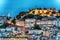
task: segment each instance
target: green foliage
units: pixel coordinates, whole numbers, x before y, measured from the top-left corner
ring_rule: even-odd
[[[27,15],[22,19],[30,18],[34,18],[34,15],[30,14],[28,15]]]
[[[26,12],[20,12],[19,15],[16,16],[17,19],[20,19],[21,17],[21,16],[25,15],[22,20],[25,20],[27,18],[31,18],[40,19],[48,16],[43,16],[31,14],[29,14]],[[29,15],[26,15],[27,14]]]
[[[20,17],[26,14],[26,12],[20,12],[19,15],[16,16],[17,20],[18,19],[22,18]]]
[[[1,25],[0,28],[5,28],[9,25],[6,23],[5,23]]]
[[[12,21],[13,24],[17,23],[14,21],[16,20],[15,17]]]
[[[0,25],[0,28],[4,28],[6,27],[2,25],[1,27]]]
[[[58,13],[60,13],[60,10],[58,10]]]
[[[36,24],[34,27],[34,29],[42,30],[41,29],[41,27],[40,26]]]
[[[56,18],[60,18],[60,16],[56,16]]]

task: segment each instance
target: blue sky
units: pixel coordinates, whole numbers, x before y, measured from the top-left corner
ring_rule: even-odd
[[[56,8],[56,10],[59,10],[60,8],[60,0],[0,0],[0,16],[3,14],[7,16],[8,13],[10,13],[12,18],[17,15],[20,13],[18,12],[24,11],[28,11],[29,9],[38,8]]]

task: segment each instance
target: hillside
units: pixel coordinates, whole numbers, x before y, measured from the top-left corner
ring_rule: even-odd
[[[53,17],[60,18],[60,9],[57,13],[56,10],[54,8],[50,9],[45,9],[47,8],[41,9],[37,8],[35,9],[30,10],[27,12],[21,12],[15,17],[18,19],[22,20],[27,18],[31,18],[40,19],[44,17],[55,16]]]

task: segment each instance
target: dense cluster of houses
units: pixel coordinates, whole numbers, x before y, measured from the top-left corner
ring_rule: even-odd
[[[7,20],[8,17],[10,17],[10,15],[7,16],[0,16],[0,26],[3,25],[5,22],[9,24],[9,26],[7,27],[5,29],[3,28],[0,29],[0,35],[4,36],[5,35],[5,37],[9,35],[9,33],[13,33],[13,36],[14,34],[19,34],[21,33],[24,34],[26,31],[29,31],[28,34],[41,34],[43,32],[43,34],[44,36],[50,37],[51,34],[52,34],[59,29],[57,27],[60,27],[60,18],[57,18],[55,17],[57,15],[57,12],[55,12],[55,9],[36,9],[29,12],[29,14],[34,14],[34,15],[38,15],[39,14],[40,16],[48,16],[48,17],[45,17],[41,19],[35,19],[35,18],[26,18],[26,19],[24,19],[24,21],[23,20],[19,20],[16,18],[16,20],[15,21],[16,23],[14,24],[12,22],[11,18],[10,20]],[[34,27],[36,23],[38,25],[44,28],[44,29],[41,30],[36,30],[36,29],[28,29]],[[53,27],[53,28],[50,28],[51,29],[46,31],[44,30],[45,28],[44,27]],[[52,11],[54,13],[53,16],[51,16],[52,15]],[[54,28],[54,24],[56,27]],[[49,12],[49,14],[46,13]],[[58,13],[60,15],[59,13]],[[53,30],[53,29],[55,29]],[[40,14],[39,13],[40,13]],[[41,13],[42,13],[42,14]],[[47,28],[48,29],[48,28]],[[51,32],[50,32],[51,31]],[[43,38],[44,38],[44,37]]]
[[[48,18],[43,18],[40,20],[41,19],[37,20],[33,18],[28,19],[30,18],[26,19],[24,20],[26,21],[21,21],[17,20],[16,23],[17,26],[21,26],[28,27],[33,27],[35,25],[33,24],[42,25],[53,26],[53,25],[60,26],[59,23],[60,25],[60,19],[55,19],[57,18],[53,19],[52,17],[46,17]]]

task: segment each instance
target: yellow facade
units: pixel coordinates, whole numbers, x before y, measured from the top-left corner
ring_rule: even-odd
[[[56,16],[60,16],[60,13],[54,13],[56,14],[51,13],[55,10],[53,9],[45,9],[47,10],[43,9],[38,10],[40,9],[35,9],[33,10],[32,10],[28,13],[31,14],[35,15],[46,16],[52,16],[50,15]],[[34,10],[34,14],[33,12]],[[48,13],[47,14],[47,12],[48,12]]]
[[[53,16],[57,16],[57,14],[53,14]]]
[[[43,36],[45,36],[49,37],[50,35],[51,34],[47,31],[43,31]]]
[[[60,16],[60,13],[56,14],[59,16]]]
[[[46,9],[48,10],[44,9],[39,9],[41,10],[37,9],[33,9],[35,10],[32,10],[28,13],[31,14],[36,15],[45,16],[49,16],[54,15],[52,16],[57,16],[56,12],[55,14],[51,13],[55,10],[51,9]],[[60,16],[59,12],[58,15],[59,16]],[[47,12],[48,12],[48,13],[47,14]]]

